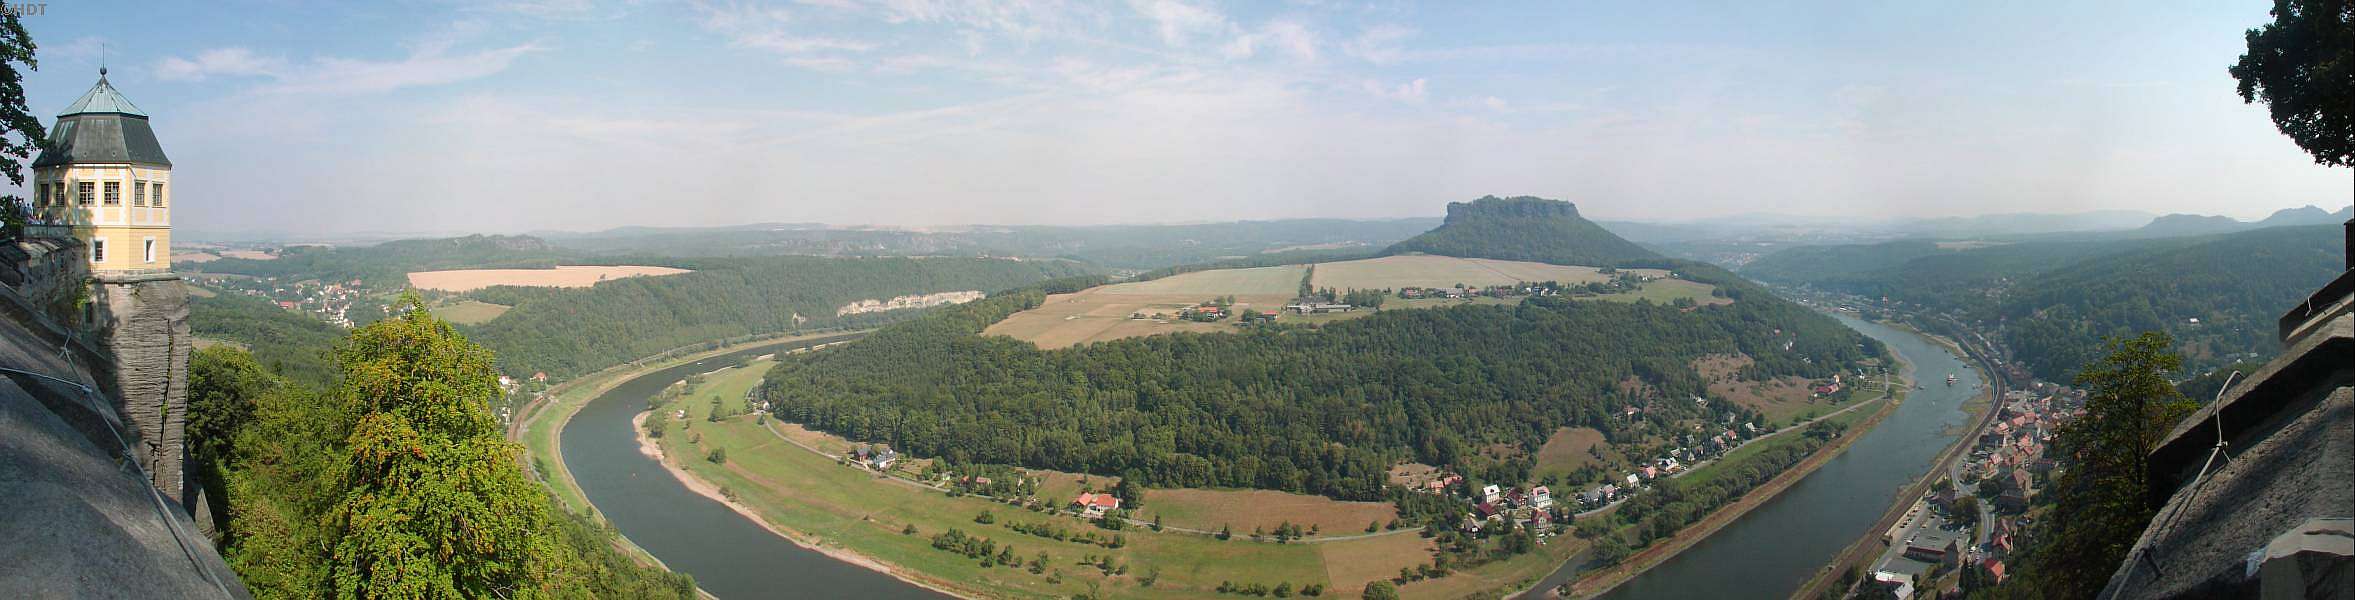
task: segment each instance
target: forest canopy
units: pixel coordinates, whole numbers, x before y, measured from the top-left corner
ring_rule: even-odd
[[[1003,294],[892,326],[842,348],[787,359],[772,369],[762,391],[779,417],[856,439],[959,462],[999,463],[1132,477],[1151,485],[1267,488],[1353,499],[1381,498],[1387,467],[1404,459],[1449,466],[1477,446],[1502,443],[1534,450],[1558,426],[1603,426],[1628,406],[1651,405],[1665,412],[1693,409],[1690,402],[1651,402],[1706,394],[1706,384],[1689,365],[1702,354],[1739,353],[1755,358],[1744,375],[1822,377],[1881,353],[1880,345],[1827,318],[1771,296],[1689,310],[1646,302],[1628,304],[1533,297],[1516,306],[1487,305],[1392,311],[1316,327],[1287,326],[1230,333],[1158,335],[1048,351],[1012,338],[978,335],[986,325],[1043,302],[1047,289]]]

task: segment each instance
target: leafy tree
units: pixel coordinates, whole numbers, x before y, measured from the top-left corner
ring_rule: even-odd
[[[349,343],[337,357],[344,378],[330,396],[354,416],[334,484],[341,492],[323,516],[329,547],[328,577],[335,595],[374,597],[490,597],[550,591],[563,583],[551,564],[562,549],[546,532],[547,518],[543,496],[523,474],[515,458],[520,448],[507,440],[486,407],[500,396],[490,353],[472,344],[426,311],[421,298],[406,296],[407,313],[354,331]]]
[[[2150,332],[2131,338],[2108,341],[2108,355],[2083,370],[2075,383],[2089,392],[2084,415],[2063,426],[2053,448],[2063,467],[2050,491],[2054,512],[2039,522],[2041,547],[2030,554],[2034,569],[2042,578],[2038,586],[2059,597],[2092,597],[2098,593],[2154,514],[2145,501],[2149,487],[2142,461],[2172,427],[2195,407],[2178,393],[2168,377],[2180,367],[2181,359],[2168,351],[2173,341],[2163,333]]]
[[[2317,163],[2334,166],[2355,166],[2355,9],[2348,0],[2275,0],[2272,23],[2246,32],[2247,51],[2228,71],[2238,82],[2238,92],[2245,102],[2265,102],[2278,129],[2311,154]]]
[[[19,65],[26,71],[37,70],[36,45],[23,25],[19,14],[0,2],[0,169],[13,187],[22,188],[25,182],[24,165],[45,143],[46,135],[40,120],[29,112]],[[25,198],[15,194],[0,195],[0,238],[14,238],[21,235],[27,216]]]
[[[244,353],[219,347],[198,353],[190,368],[190,447],[199,453],[200,478],[227,512],[218,543],[227,562],[258,596],[298,598],[371,595],[473,596],[693,598],[692,578],[641,565],[615,549],[614,533],[582,516],[550,510],[551,496],[523,479],[511,446],[484,428],[483,398],[495,393],[486,375],[479,386],[466,374],[483,375],[480,361],[442,361],[472,347],[438,329],[404,321],[370,326],[341,356],[351,383],[325,395],[282,377]],[[386,453],[386,434],[411,445]],[[513,562],[487,567],[486,554]],[[421,543],[448,544],[419,550]]]
[[[1386,580],[1379,580],[1368,583],[1361,596],[1365,600],[1399,600],[1399,592],[1394,584]]]

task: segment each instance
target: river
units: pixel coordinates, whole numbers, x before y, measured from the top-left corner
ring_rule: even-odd
[[[741,363],[748,357],[841,339],[824,338],[750,348],[651,373],[628,381],[589,401],[561,432],[564,461],[590,502],[627,538],[666,563],[671,569],[692,575],[699,587],[722,599],[795,598],[936,599],[942,595],[802,547],[780,537],[716,501],[690,491],[651,458],[639,453],[631,421],[645,406],[645,400],[669,384],[691,375]]]
[[[1608,600],[1707,598],[1786,598],[1877,521],[1893,505],[1901,488],[1928,473],[1938,454],[1959,437],[1955,432],[1969,417],[1960,406],[1981,391],[1982,377],[1964,358],[1914,333],[1841,315],[1833,315],[1844,324],[1884,343],[1914,367],[1914,379],[1926,387],[1915,391],[1884,420],[1845,451],[1790,488],[1676,556],[1603,595]],[[1943,383],[1950,372],[1958,378],[1953,386]]]

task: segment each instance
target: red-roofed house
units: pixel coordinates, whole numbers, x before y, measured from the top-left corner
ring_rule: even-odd
[[[1081,509],[1084,515],[1089,518],[1102,518],[1108,511],[1118,509],[1121,503],[1120,499],[1110,494],[1088,493],[1082,493],[1074,500],[1073,504]]]

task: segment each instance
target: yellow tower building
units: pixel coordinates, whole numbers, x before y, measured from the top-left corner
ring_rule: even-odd
[[[97,84],[59,114],[46,147],[33,165],[35,225],[70,229],[72,235],[86,242],[92,274],[104,277],[170,273],[171,166],[150,126],[149,118],[110,84],[102,67]]]

